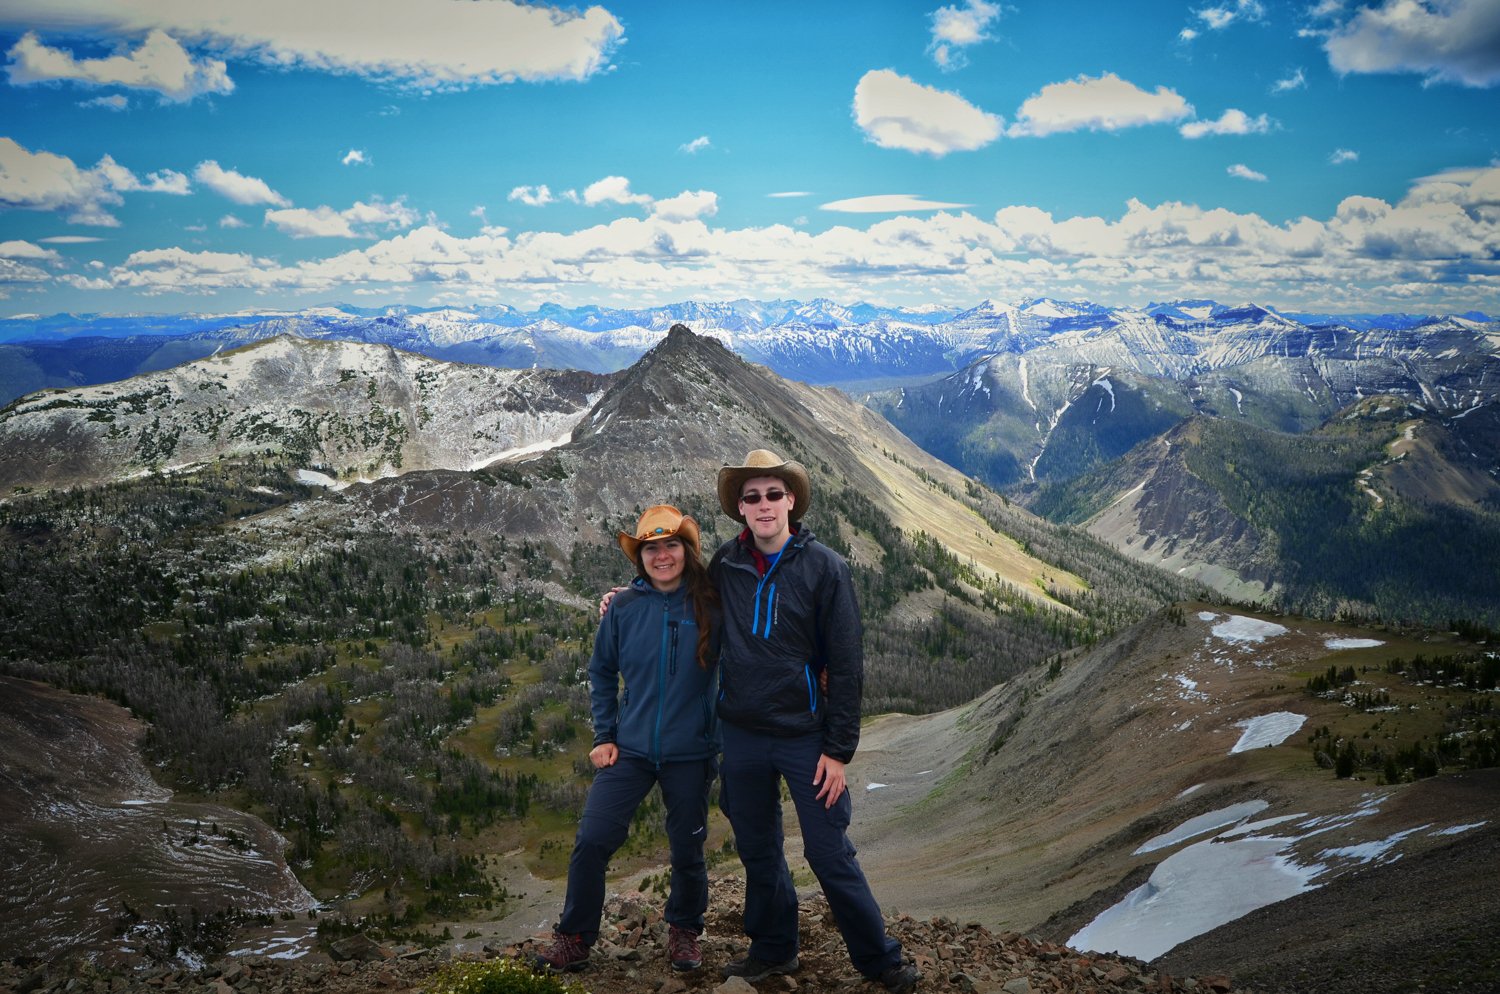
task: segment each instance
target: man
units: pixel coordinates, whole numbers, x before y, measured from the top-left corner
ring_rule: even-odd
[[[741,466],[725,466],[718,475],[718,496],[724,513],[746,526],[718,550],[709,567],[723,605],[718,714],[722,723],[721,805],[730,821],[746,875],[745,929],[751,943],[747,957],[727,964],[723,974],[753,981],[798,970],[797,897],[784,855],[779,782],[784,779],[798,815],[806,859],[820,883],[856,969],[892,992],[913,991],[921,976],[885,929],[883,917],[846,835],[853,806],[846,790],[845,765],[852,759],[859,740],[863,671],[860,615],[848,564],[799,523],[811,503],[810,481],[803,466],[760,448],[749,453]]]

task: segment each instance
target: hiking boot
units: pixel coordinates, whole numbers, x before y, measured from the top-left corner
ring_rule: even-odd
[[[917,984],[921,979],[921,975],[913,963],[906,960],[902,960],[882,973],[877,980],[886,990],[899,994],[908,994],[916,988]]]
[[[692,971],[700,968],[702,960],[698,934],[671,924],[668,936],[668,953],[672,968],[678,971]]]
[[[588,964],[590,952],[581,935],[554,932],[552,943],[543,951],[535,955],[533,961],[536,968],[549,971],[562,972],[573,972],[581,970]]]
[[[795,955],[788,960],[781,962],[772,962],[748,955],[744,958],[732,961],[723,968],[722,973],[725,978],[738,976],[752,983],[774,974],[790,974],[800,969],[800,961]]]

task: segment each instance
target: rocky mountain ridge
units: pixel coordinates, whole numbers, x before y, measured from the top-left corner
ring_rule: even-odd
[[[503,370],[441,362],[379,345],[276,337],[123,382],[33,394],[0,410],[1,492],[17,487],[51,487],[98,481],[273,451],[332,484],[433,467],[477,468],[529,447],[561,441],[609,380],[594,374],[531,370]]]

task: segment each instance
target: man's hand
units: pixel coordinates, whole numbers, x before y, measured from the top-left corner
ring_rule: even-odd
[[[619,751],[616,743],[602,743],[591,750],[589,757],[596,769],[600,769],[614,765],[618,759]]]
[[[814,786],[822,785],[815,798],[825,800],[825,809],[830,809],[846,791],[845,763],[824,754],[820,756],[813,781]]]
[[[616,595],[629,588],[622,586],[612,587],[599,601],[598,615],[601,620],[606,613],[611,602]]]

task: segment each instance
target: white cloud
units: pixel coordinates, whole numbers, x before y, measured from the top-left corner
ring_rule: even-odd
[[[44,262],[57,262],[61,260],[61,256],[53,250],[47,249],[30,242],[21,240],[0,241],[0,257],[15,259],[23,259]]]
[[[783,191],[781,192],[775,192],[767,194],[767,197],[780,199],[785,198],[799,198],[813,195],[808,191]]]
[[[329,237],[350,238],[375,237],[375,229],[409,228],[417,222],[419,216],[399,200],[391,203],[378,202],[371,204],[357,202],[347,210],[337,211],[326,205],[313,209],[293,208],[265,211],[265,222],[294,238]]]
[[[223,61],[211,58],[196,60],[169,34],[161,30],[151,30],[138,48],[133,51],[100,58],[76,59],[71,53],[44,45],[33,31],[26,33],[8,52],[10,63],[7,70],[11,83],[17,85],[64,80],[99,86],[120,86],[157,92],[167,101],[184,102],[202,94],[229,93],[235,88]]]
[[[1217,121],[1191,121],[1180,126],[1179,131],[1182,136],[1189,139],[1195,139],[1207,136],[1230,135],[1263,134],[1271,129],[1272,123],[1266,114],[1251,118],[1241,110],[1230,108]]]
[[[128,169],[115,162],[111,156],[105,155],[94,169],[105,177],[112,189],[121,192],[143,192],[162,193],[181,196],[191,194],[191,187],[187,176],[174,170],[166,169],[148,174],[145,182],[141,181]]]
[[[652,204],[651,211],[654,217],[667,221],[683,221],[716,214],[718,210],[718,195],[709,191],[700,190],[691,192],[685,191],[675,197],[659,200]]]
[[[512,189],[507,199],[511,201],[519,201],[529,206],[542,206],[554,202],[555,198],[546,184],[535,186],[519,186]]]
[[[231,169],[225,170],[214,160],[206,160],[199,163],[194,172],[194,178],[205,186],[235,203],[243,205],[269,204],[279,207],[290,207],[290,201],[269,187],[266,182],[258,178],[246,176]]]
[[[51,236],[38,240],[47,244],[91,244],[101,242],[105,239],[94,236],[70,235],[61,235],[59,236]]]
[[[98,108],[118,112],[128,109],[130,101],[125,96],[118,94],[111,94],[79,102],[77,106],[85,108]]]
[[[364,150],[351,148],[342,158],[341,163],[346,166],[368,164],[368,158]]]
[[[414,87],[439,89],[520,81],[583,80],[606,68],[613,49],[623,41],[623,28],[613,14],[599,6],[577,9],[505,0],[459,3],[444,0],[404,0],[372,7],[366,0],[323,0],[310,4],[302,0],[201,0],[167,3],[121,3],[110,0],[7,0],[0,23],[39,31],[84,29],[134,37],[157,28],[197,48],[224,57],[251,59],[276,68],[348,73]]]
[[[1149,205],[1132,199],[1117,216],[1055,216],[1027,204],[1004,207],[989,218],[948,211],[881,218],[862,228],[839,224],[816,233],[783,224],[741,229],[711,228],[700,219],[670,221],[659,216],[623,217],[575,231],[488,232],[464,239],[428,225],[337,253],[292,264],[228,253],[197,253],[174,247],[137,253],[88,286],[151,293],[245,290],[290,295],[441,294],[479,300],[552,299],[597,300],[601,287],[625,288],[635,301],[764,295],[768,286],[799,295],[954,302],[1048,294],[1140,303],[1189,288],[1208,297],[1269,300],[1284,306],[1362,308],[1412,306],[1432,310],[1492,309],[1500,284],[1492,259],[1500,239],[1500,171],[1500,167],[1443,171],[1414,181],[1399,203],[1351,196],[1330,217],[1273,223],[1256,214],[1171,202]]]
[[[906,194],[888,194],[842,199],[821,205],[821,210],[854,213],[889,213],[918,212],[968,208],[972,204],[938,202]]]
[[[1237,21],[1257,21],[1263,18],[1265,11],[1263,5],[1257,0],[1237,0],[1233,3],[1207,7],[1193,12],[1211,30],[1223,30]]]
[[[995,141],[1001,134],[1003,119],[975,107],[957,94],[919,84],[888,69],[868,71],[857,84],[853,102],[853,115],[857,125],[873,143],[882,147],[941,156],[951,152],[978,149]]]
[[[1227,174],[1234,177],[1247,180],[1259,182],[1265,182],[1269,178],[1264,174],[1254,170],[1243,164],[1235,164],[1227,168]]]
[[[1291,75],[1274,82],[1271,88],[1272,94],[1279,94],[1307,88],[1306,76],[1303,69],[1299,66]]]
[[[219,227],[223,229],[238,229],[248,227],[248,223],[237,216],[232,214],[226,214],[217,221]]]
[[[931,14],[931,39],[926,51],[943,71],[957,70],[967,64],[965,49],[991,39],[986,30],[1000,15],[1000,7],[984,0],[968,0],[961,6],[943,6]]]
[[[711,142],[708,136],[704,135],[696,138],[689,142],[679,146],[679,151],[688,154],[694,154],[710,147]]]
[[[1352,162],[1358,161],[1359,157],[1358,152],[1344,148],[1339,148],[1330,154],[1329,160],[1332,165],[1340,165]]]
[[[597,206],[604,203],[616,203],[628,205],[649,204],[653,201],[649,195],[631,193],[630,182],[627,178],[619,176],[607,176],[586,187],[583,194],[583,202],[589,206]]]
[[[150,174],[144,183],[130,170],[106,155],[91,169],[80,169],[70,158],[45,151],[33,152],[9,138],[0,138],[0,207],[63,212],[71,223],[116,227],[120,223],[108,209],[123,203],[122,192],[144,192],[182,195],[189,192],[187,177],[172,170],[163,170]]]
[[[1348,20],[1334,28],[1323,43],[1332,67],[1341,74],[1396,72],[1419,73],[1430,82],[1451,82],[1481,89],[1500,83],[1500,4],[1490,0],[1385,0],[1378,6],[1358,8]]]
[[[1008,133],[1013,136],[1042,136],[1085,129],[1112,131],[1130,127],[1172,122],[1193,115],[1193,108],[1181,95],[1161,85],[1153,93],[1145,91],[1111,72],[1096,78],[1083,75],[1069,81],[1049,84],[1022,104]]]
[[[1185,43],[1191,42],[1198,37],[1199,32],[1192,28],[1183,28],[1178,35],[1178,40]]]

